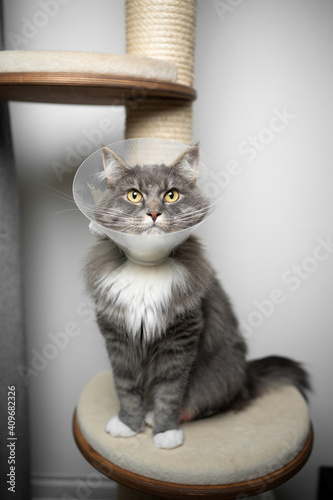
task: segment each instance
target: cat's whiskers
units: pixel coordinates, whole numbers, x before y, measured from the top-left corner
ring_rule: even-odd
[[[182,213],[186,214],[192,214],[203,213],[209,211],[210,207],[211,208],[210,206],[206,206],[206,207],[199,208],[201,209],[188,210],[185,212]]]
[[[79,211],[79,209],[77,208],[73,208],[69,209],[66,209],[56,212],[52,214],[50,214],[51,216],[52,217],[56,215],[58,215],[65,212],[75,211]]]
[[[102,211],[98,210],[97,212],[95,209],[95,218],[102,217],[113,219],[126,220],[128,220],[128,216],[125,214],[119,212],[107,210]]]
[[[75,203],[73,196],[69,195],[46,184],[40,182],[39,184],[42,186],[47,188],[53,191],[53,195],[60,199],[73,203]]]
[[[177,218],[180,220],[186,221],[195,220],[203,218],[209,213],[209,209],[208,208],[206,209],[189,212],[182,213],[177,215]]]

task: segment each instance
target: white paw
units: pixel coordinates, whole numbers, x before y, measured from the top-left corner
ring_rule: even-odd
[[[154,427],[154,412],[155,411],[151,410],[147,412],[145,416],[145,423],[150,427]]]
[[[119,419],[118,415],[116,415],[109,420],[105,426],[105,428],[106,432],[110,433],[113,437],[131,437],[137,434],[138,433],[134,431]]]
[[[154,443],[156,447],[161,448],[170,449],[175,448],[183,444],[184,440],[184,435],[182,430],[178,429],[179,430],[170,430],[160,433],[156,434],[153,438]]]

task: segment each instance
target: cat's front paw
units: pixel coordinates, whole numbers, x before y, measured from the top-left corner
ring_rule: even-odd
[[[184,441],[184,436],[183,431],[179,429],[170,430],[163,432],[157,434],[153,436],[153,440],[156,447],[161,448],[168,449],[172,449],[182,445]]]
[[[137,434],[138,433],[134,431],[119,419],[118,415],[116,415],[110,419],[105,426],[105,430],[114,437],[131,437]]]

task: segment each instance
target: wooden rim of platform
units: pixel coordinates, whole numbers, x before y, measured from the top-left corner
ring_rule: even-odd
[[[76,410],[73,417],[73,432],[76,443],[83,456],[100,472],[111,479],[127,487],[146,493],[158,495],[162,497],[174,499],[182,499],[186,496],[193,497],[205,496],[205,498],[218,498],[226,500],[231,500],[240,494],[245,494],[248,496],[255,495],[274,488],[285,482],[292,477],[303,467],[310,456],[313,444],[313,428],[310,426],[309,434],[303,448],[295,458],[281,468],[267,475],[254,479],[242,482],[219,485],[185,485],[161,481],[142,476],[126,470],[112,463],[104,458],[91,447],[84,437],[78,425]]]
[[[16,101],[73,104],[112,105],[124,105],[130,100],[138,103],[147,98],[160,98],[192,101],[196,99],[196,92],[193,88],[179,84],[139,78],[122,77],[98,74],[78,73],[26,72],[18,73],[0,73],[0,100],[12,100]]]

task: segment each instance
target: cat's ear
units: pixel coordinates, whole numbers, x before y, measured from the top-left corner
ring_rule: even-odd
[[[196,146],[191,146],[184,151],[175,161],[172,165],[172,168],[179,171],[192,185],[196,185],[196,179],[198,174],[200,155],[199,148]]]
[[[108,186],[111,186],[121,178],[129,168],[121,159],[118,155],[108,148],[103,146],[102,151],[104,168]]]

